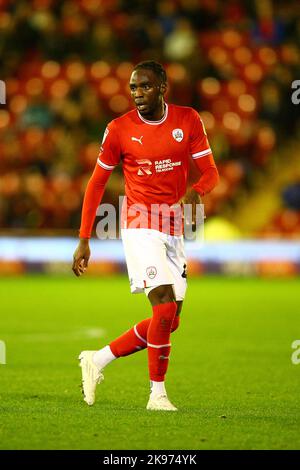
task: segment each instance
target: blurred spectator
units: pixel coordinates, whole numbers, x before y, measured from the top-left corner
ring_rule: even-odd
[[[19,121],[20,128],[23,129],[33,126],[40,127],[43,129],[49,129],[53,124],[53,116],[51,111],[47,103],[40,101],[33,100],[25,109],[23,113],[21,113]]]
[[[283,196],[283,200],[286,206],[291,209],[294,210],[300,211],[300,181],[290,185],[284,189],[282,196]]]
[[[176,23],[173,31],[166,37],[165,42],[164,51],[165,55],[168,60],[178,62],[191,60],[196,53],[196,48],[197,42],[196,35],[191,26],[190,22],[186,19],[179,19]]]
[[[69,0],[58,2],[51,0],[18,1],[0,1],[0,27],[1,79],[5,80],[7,91],[7,105],[0,108],[0,225],[2,229],[17,228],[78,229],[82,197],[88,177],[95,163],[106,122],[131,109],[128,81],[134,62],[152,58],[165,63],[170,83],[168,100],[183,105],[194,106],[202,116],[221,173],[221,184],[205,201],[207,214],[230,214],[241,200],[249,198],[255,191],[257,180],[266,175],[273,162],[275,147],[278,155],[287,146],[293,132],[300,132],[299,110],[291,101],[291,81],[300,77],[300,29],[299,6],[296,0],[284,1],[258,0],[254,2],[237,0],[163,0],[159,2],[132,0],[89,1]],[[275,228],[290,227],[295,222],[294,211],[299,211],[299,183],[287,186],[283,196],[287,209],[276,215]],[[122,185],[121,169],[117,168],[110,179],[104,199],[117,204]]]

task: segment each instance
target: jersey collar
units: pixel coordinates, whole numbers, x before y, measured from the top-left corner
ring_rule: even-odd
[[[168,113],[168,105],[169,104],[165,103],[165,112],[163,116],[160,120],[156,121],[154,121],[146,120],[146,119],[142,117],[138,110],[137,111],[139,117],[144,123],[152,125],[158,125],[162,123],[167,119]]]

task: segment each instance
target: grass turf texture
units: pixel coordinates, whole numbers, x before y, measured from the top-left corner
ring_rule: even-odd
[[[209,278],[191,279],[180,328],[172,337],[173,347],[167,381],[169,397],[179,409],[178,413],[147,412],[145,408],[148,397],[148,380],[146,351],[116,361],[105,369],[105,381],[98,389],[96,405],[89,407],[83,402],[80,389],[80,369],[76,358],[82,349],[98,349],[140,320],[151,314],[147,299],[143,295],[131,296],[126,277],[99,279],[88,277],[78,279],[69,277],[33,277],[0,279],[1,301],[0,338],[5,341],[7,349],[7,364],[0,367],[0,449],[300,449],[299,387],[300,367],[291,363],[291,343],[300,337],[299,306],[299,280],[280,280]]]

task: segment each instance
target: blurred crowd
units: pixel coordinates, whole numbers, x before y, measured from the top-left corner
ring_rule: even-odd
[[[274,153],[278,154],[290,139],[300,137],[299,108],[291,102],[291,82],[300,77],[300,18],[298,1],[184,0],[66,0],[38,0],[26,1],[0,0],[0,36],[1,78],[6,84],[6,104],[0,107],[0,229],[7,229],[78,229],[84,188],[95,164],[104,129],[110,120],[131,109],[128,81],[134,64],[142,60],[153,59],[165,64],[169,80],[168,102],[192,106],[199,111],[205,124],[221,177],[220,185],[205,199],[206,213],[231,215],[242,201],[251,195],[259,179],[268,174]],[[273,222],[276,229],[283,234],[287,233],[281,221],[286,219],[293,232],[300,233],[300,169],[282,190],[281,206]],[[104,200],[116,204],[123,191],[121,168],[117,168],[110,178]]]

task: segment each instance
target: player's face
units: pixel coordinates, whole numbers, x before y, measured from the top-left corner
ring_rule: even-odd
[[[134,100],[135,105],[142,116],[150,118],[155,118],[161,111],[163,100],[163,96],[166,90],[166,85],[160,82],[160,80],[152,70],[140,69],[133,72],[130,79],[130,87],[132,99]]]

